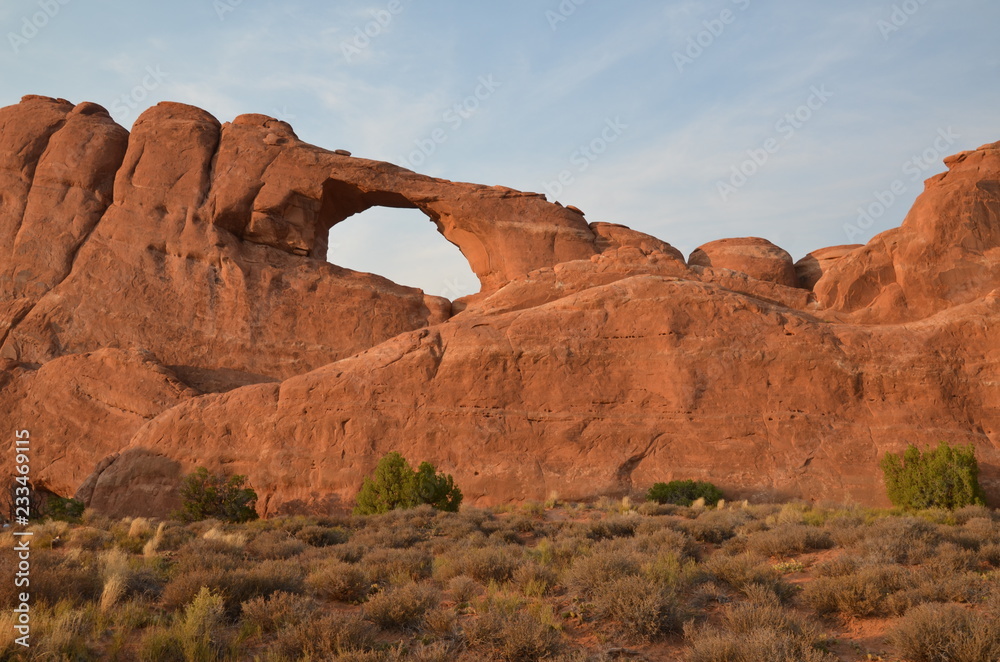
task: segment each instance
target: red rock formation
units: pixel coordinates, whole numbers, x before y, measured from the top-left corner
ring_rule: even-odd
[[[696,249],[689,258],[689,264],[716,269],[727,269],[745,274],[755,279],[795,288],[799,287],[791,256],[785,251],[765,239],[749,237],[715,240]]]
[[[920,319],[954,306],[979,300],[1000,285],[1000,143],[994,143],[944,159],[949,170],[926,181],[924,193],[918,198],[901,227],[881,233],[863,247],[834,264],[815,285],[816,296],[824,307],[849,313],[859,322],[873,323]]]
[[[859,244],[828,247],[816,250],[811,252],[795,263],[794,268],[801,288],[812,290],[821,277],[838,261],[855,250],[863,246]]]
[[[161,514],[176,506],[179,478],[198,465],[246,474],[259,495],[262,514],[348,508],[363,476],[390,449],[454,474],[471,504],[620,494],[671,478],[711,479],[732,495],[884,502],[877,459],[886,451],[944,440],[977,445],[987,493],[1000,498],[1000,287],[997,145],[949,159],[950,172],[931,181],[901,229],[884,233],[862,248],[815,251],[795,268],[786,252],[759,238],[708,243],[692,255],[690,268],[670,244],[619,225],[594,223],[535,194],[431,179],[395,166],[322,150],[298,141],[288,124],[249,114],[223,126],[199,109],[166,103],[144,112],[128,137],[96,106],[32,98],[0,112],[0,251],[2,348],[0,418],[42,440],[36,473],[45,486],[113,514]],[[374,205],[419,208],[466,256],[483,283],[482,293],[453,302],[323,262],[328,228]],[[59,237],[54,257],[39,255],[48,232]]]

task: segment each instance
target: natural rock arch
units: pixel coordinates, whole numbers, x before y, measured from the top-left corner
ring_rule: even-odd
[[[517,191],[503,187],[458,183],[421,175],[395,165],[335,153],[299,141],[288,124],[262,115],[243,115],[222,127],[211,194],[206,211],[212,222],[251,242],[268,245],[299,255],[318,257],[326,253],[322,240],[332,226],[373,206],[419,208],[434,222],[446,239],[460,248],[485,290],[492,290],[535,269],[595,255],[595,236],[580,214],[546,201],[544,195]]]

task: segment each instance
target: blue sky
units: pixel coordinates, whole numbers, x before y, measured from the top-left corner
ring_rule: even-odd
[[[434,176],[540,192],[586,210],[588,220],[618,222],[655,235],[688,253],[704,242],[731,236],[764,236],[798,257],[827,244],[860,243],[901,222],[926,178],[943,170],[940,157],[1000,139],[1000,4],[992,0],[843,1],[839,2],[535,0],[431,2],[427,0],[340,1],[174,0],[169,3],[78,0],[6,0],[0,7],[0,106],[15,103],[28,92],[102,103],[128,128],[141,110],[163,99],[203,106],[224,122],[242,113],[261,112],[288,120],[303,140],[369,158],[391,161]],[[331,261],[451,297],[478,289],[462,256],[417,211],[371,210],[333,228]]]

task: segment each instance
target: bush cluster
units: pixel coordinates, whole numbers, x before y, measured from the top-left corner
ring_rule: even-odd
[[[648,491],[646,497],[648,501],[652,501],[662,504],[671,504],[689,506],[699,499],[703,499],[706,505],[715,505],[723,496],[722,492],[713,484],[709,482],[686,480],[675,480],[668,483],[655,483]]]
[[[212,518],[233,522],[245,522],[258,518],[255,508],[257,495],[253,489],[245,487],[246,477],[241,475],[226,476],[210,473],[205,467],[201,467],[184,479],[180,491],[182,502],[181,510],[176,514],[179,519],[190,522]]]
[[[964,447],[953,447],[942,441],[936,449],[923,451],[910,444],[901,456],[889,452],[882,458],[881,465],[889,498],[894,506],[915,510],[933,508],[954,509],[972,505],[984,505],[986,496],[978,482],[978,466],[972,445]]]
[[[457,512],[462,500],[462,492],[454,483],[452,476],[437,472],[432,464],[423,461],[415,472],[405,458],[397,452],[392,452],[383,457],[378,464],[373,475],[365,479],[356,500],[355,515],[366,515],[386,513],[392,510],[412,508],[426,503],[441,511]]]

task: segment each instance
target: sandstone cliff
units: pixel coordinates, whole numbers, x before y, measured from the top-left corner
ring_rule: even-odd
[[[364,475],[390,449],[454,474],[472,504],[618,494],[671,478],[711,479],[732,495],[883,503],[878,458],[886,451],[943,440],[976,444],[989,497],[1000,500],[1000,142],[947,159],[948,172],[931,179],[903,225],[863,245],[820,249],[795,264],[786,252],[761,238],[726,239],[703,245],[687,260],[666,242],[612,223],[587,223],[582,215],[536,194],[429,178],[393,165],[331,152],[300,142],[289,125],[261,115],[243,115],[224,125],[200,109],[166,102],[143,113],[129,134],[96,105],[28,96],[0,113],[0,414],[7,432],[27,426],[36,440],[35,478],[50,489],[114,514],[160,514],[176,506],[179,477],[197,466],[246,474],[260,496],[261,513],[324,512],[348,507]],[[418,208],[467,259],[483,285],[481,293],[453,302],[324,261],[329,228],[373,206]]]

